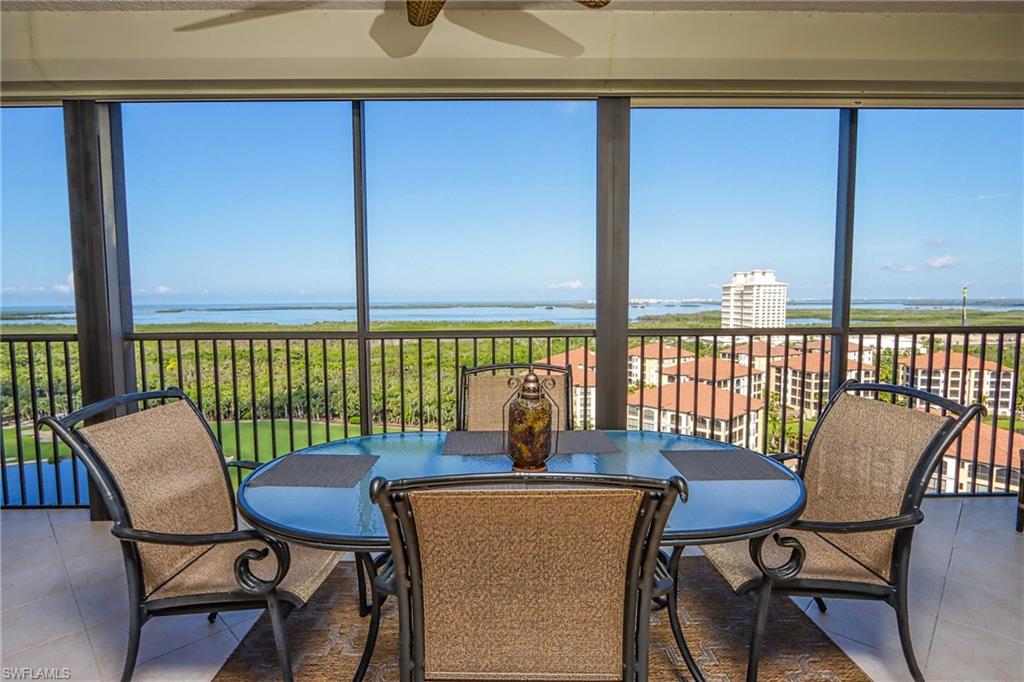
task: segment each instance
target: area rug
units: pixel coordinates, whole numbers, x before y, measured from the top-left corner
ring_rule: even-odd
[[[680,614],[688,644],[708,680],[744,680],[746,670],[746,651],[755,610],[753,599],[735,596],[705,557],[684,557],[681,566]],[[355,565],[345,561],[335,569],[304,609],[293,613],[286,622],[296,680],[351,680],[364,646],[368,619],[358,616]],[[869,677],[788,598],[773,598],[758,679],[768,681],[843,680],[870,681]],[[272,628],[264,613],[215,677],[220,682],[279,679]],[[651,682],[673,682],[690,679],[673,639],[666,611],[652,613],[650,677]],[[393,682],[398,680],[398,622],[393,598],[385,607],[380,637],[365,679],[369,682]]]

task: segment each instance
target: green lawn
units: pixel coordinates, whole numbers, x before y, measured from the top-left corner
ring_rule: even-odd
[[[255,459],[256,447],[253,438],[253,422],[241,420],[238,431],[241,444],[241,452],[236,446],[234,421],[223,421],[221,429],[225,456],[229,458]],[[295,449],[306,447],[311,442],[315,444],[327,441],[326,423],[314,422],[310,431],[305,420],[293,422],[294,443]],[[257,422],[257,439],[260,462],[270,459],[274,451],[270,419]],[[277,419],[273,430],[277,445],[276,454],[283,454],[292,450],[287,419]],[[3,427],[4,456],[9,461],[17,461],[17,435],[13,426]],[[32,432],[28,425],[23,425],[21,432],[24,461],[35,461],[35,444]],[[44,430],[40,439],[40,456],[43,461],[52,461],[53,448],[48,430]],[[331,423],[330,438],[336,440],[345,437],[343,423]],[[62,459],[70,456],[70,450],[62,443],[58,443],[58,451]],[[349,423],[348,437],[359,436],[359,425]],[[375,426],[374,432],[379,433],[384,430],[379,426]],[[211,425],[216,435],[216,424]]]

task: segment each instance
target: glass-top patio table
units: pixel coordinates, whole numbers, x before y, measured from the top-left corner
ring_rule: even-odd
[[[239,510],[249,523],[275,537],[307,545],[358,552],[385,551],[389,547],[382,516],[369,497],[370,482],[377,476],[393,479],[511,471],[511,461],[503,455],[444,455],[445,432],[407,432],[351,438],[309,447],[271,461],[251,474],[238,491]],[[804,485],[792,471],[768,459],[785,476],[766,480],[690,480],[688,502],[675,505],[662,544],[672,546],[725,542],[768,534],[791,523],[801,512],[805,502]],[[664,450],[737,450],[736,446],[696,437],[643,431],[605,431],[620,453],[554,455],[547,464],[550,472],[618,474],[664,479],[680,473],[660,452]],[[379,458],[354,487],[252,485],[284,460],[309,455],[373,455]]]
[[[364,580],[372,579],[390,546],[382,516],[369,497],[370,482],[377,476],[394,479],[503,472],[511,471],[511,460],[503,455],[467,455],[443,454],[447,435],[442,432],[407,432],[351,438],[308,447],[267,463],[251,474],[238,489],[239,511],[249,523],[275,538],[310,546],[355,552],[359,562],[360,612],[368,613]],[[671,556],[663,554],[663,569],[674,579],[667,603],[673,633],[687,667],[696,681],[705,679],[686,645],[676,609],[677,593],[675,583],[683,546],[734,541],[765,536],[792,523],[804,509],[806,493],[801,479],[779,463],[767,458],[754,461],[772,467],[771,477],[733,477],[729,480],[688,480],[688,501],[675,504],[663,536],[663,545],[674,547]],[[618,453],[557,454],[548,461],[549,472],[617,474],[666,479],[680,473],[661,451],[686,450],[738,451],[736,446],[697,437],[642,431],[605,431]],[[369,454],[378,458],[352,487],[264,484],[259,480],[284,462],[310,455],[356,456]],[[377,628],[371,623],[367,644],[354,678],[361,681],[372,654]],[[374,561],[370,554],[379,552],[382,558]]]

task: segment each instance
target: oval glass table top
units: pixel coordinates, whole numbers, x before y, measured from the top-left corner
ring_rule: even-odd
[[[407,432],[351,438],[308,447],[265,464],[241,484],[238,494],[239,508],[245,520],[275,536],[305,544],[351,550],[383,550],[389,546],[381,512],[369,497],[370,482],[377,476],[393,479],[511,471],[511,460],[503,455],[442,455],[446,434],[442,432]],[[806,490],[798,477],[779,463],[772,463],[788,475],[772,480],[740,480],[688,481],[689,501],[676,503],[664,534],[664,545],[724,542],[764,534],[792,522],[803,509]],[[688,449],[729,450],[736,446],[691,436],[639,431],[605,431],[612,442],[620,449],[620,453],[555,455],[548,462],[549,472],[620,474],[666,479],[680,473],[659,451]],[[380,457],[355,487],[350,488],[302,486],[248,485],[285,459],[308,454],[353,455],[374,455]]]

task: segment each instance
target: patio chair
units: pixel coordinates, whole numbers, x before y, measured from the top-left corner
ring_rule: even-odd
[[[546,391],[557,409],[552,413],[552,428],[556,430],[572,430],[572,402],[571,398],[572,382],[571,366],[532,364],[497,364],[472,367],[462,366],[460,386],[457,396],[457,430],[472,431],[503,431],[506,427],[503,408],[516,389],[509,385],[509,378],[533,370],[542,378],[550,377],[555,385]]]
[[[49,426],[86,466],[113,520],[112,534],[120,540],[129,589],[129,639],[121,680],[131,680],[136,662],[142,627],[151,617],[206,612],[212,622],[218,611],[267,607],[271,619],[283,678],[291,680],[291,668],[283,621],[290,611],[303,605],[341,558],[339,553],[288,545],[252,529],[239,528],[228,466],[255,469],[255,462],[226,462],[212,431],[194,404],[179,389],[126,394],[87,406],[62,418],[43,417],[39,424]],[[163,404],[78,429],[79,423],[145,401],[159,401]]]
[[[390,482],[378,477],[371,484],[371,497],[381,508],[389,534],[392,557],[374,581],[373,623],[379,622],[380,605],[389,594],[397,596],[400,633],[400,677],[403,682],[433,680],[646,680],[648,667],[650,605],[653,595],[666,593],[672,583],[658,568],[658,544],[676,497],[686,500],[686,483],[679,477],[664,481],[617,476],[511,473],[433,478]]]
[[[826,611],[825,597],[881,600],[895,608],[904,659],[914,680],[923,679],[911,642],[907,585],[914,527],[925,518],[919,505],[943,454],[969,421],[985,410],[980,404],[966,407],[936,395],[909,387],[848,381],[840,387],[815,426],[803,455],[781,454],[774,457],[781,461],[798,460],[798,472],[807,488],[807,504],[799,520],[768,541],[767,536],[745,542],[703,546],[704,553],[737,593],[755,593],[758,606],[749,652],[747,680],[755,680],[770,598],[774,594],[813,596],[820,611]],[[897,395],[911,406],[860,397],[853,392]],[[912,405],[927,406],[927,412]]]

